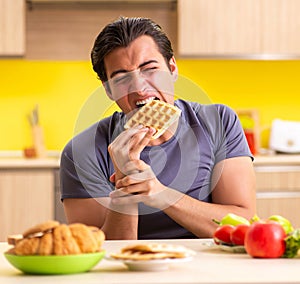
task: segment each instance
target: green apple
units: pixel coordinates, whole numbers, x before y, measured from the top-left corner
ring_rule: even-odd
[[[273,215],[268,218],[268,220],[269,220],[277,222],[282,226],[286,233],[287,234],[291,233],[294,229],[292,225],[289,220],[279,215]]]
[[[224,225],[229,225],[236,226],[240,224],[243,224],[250,225],[250,222],[248,220],[241,216],[239,216],[233,213],[229,213],[223,217],[220,221],[213,219],[213,221],[221,226]]]

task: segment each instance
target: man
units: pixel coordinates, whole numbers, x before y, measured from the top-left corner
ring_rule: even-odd
[[[61,161],[61,182],[62,198],[67,219],[70,223],[79,222],[100,227],[105,232],[107,239],[149,239],[211,237],[216,227],[212,219],[220,219],[230,212],[249,218],[255,214],[255,181],[251,155],[239,121],[234,112],[224,105],[202,105],[182,100],[174,100],[174,86],[178,73],[177,67],[170,42],[159,26],[149,19],[122,17],[116,21],[106,26],[97,37],[91,54],[93,67],[102,82],[109,97],[115,101],[122,111],[100,121],[72,139],[64,149]],[[141,106],[154,99],[163,101],[176,106],[182,111],[180,118],[159,138],[151,139],[155,129],[138,126],[124,131],[125,120]]]

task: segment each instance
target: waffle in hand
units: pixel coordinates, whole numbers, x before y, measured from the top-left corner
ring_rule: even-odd
[[[162,135],[179,117],[181,113],[181,110],[175,106],[158,100],[153,100],[139,109],[127,122],[124,127],[127,129],[141,124],[142,125],[156,129],[155,133],[152,137],[152,139],[156,139]]]

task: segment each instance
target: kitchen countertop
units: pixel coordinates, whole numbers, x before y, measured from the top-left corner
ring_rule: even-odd
[[[0,158],[0,169],[5,169],[20,168],[24,169],[25,168],[31,168],[29,169],[36,168],[59,168],[59,159],[50,158],[44,159],[20,159],[16,158],[12,159],[4,158],[6,159]]]
[[[50,154],[47,158],[43,159],[31,158],[24,158],[20,151],[13,152],[11,155],[0,151],[0,169],[23,168],[59,168],[60,162],[60,152],[56,151]],[[282,165],[286,165],[290,166],[299,165],[300,167],[300,154],[271,154],[269,155],[256,155],[254,158],[254,166],[261,166]]]
[[[116,261],[102,260],[89,272],[80,274],[66,275],[25,275],[10,265],[3,254],[9,247],[6,243],[0,243],[0,277],[1,283],[12,284],[22,283],[24,284],[28,283],[32,284],[37,283],[81,283],[85,284],[94,283],[109,284],[115,283],[138,284],[163,283],[173,284],[180,283],[268,283],[300,283],[300,275],[299,270],[300,262],[300,258],[288,259],[281,258],[275,259],[255,259],[246,254],[225,252],[216,247],[211,239],[194,239],[190,240],[161,240],[152,242],[164,242],[183,245],[194,250],[196,254],[191,262],[179,263],[170,265],[169,269],[164,271],[131,271],[121,262]],[[117,252],[123,247],[134,242],[146,242],[144,241],[105,241],[103,247],[108,255],[113,252]]]
[[[267,165],[290,165],[288,166],[296,165],[300,165],[300,155],[298,154],[274,154],[272,155],[258,155],[254,157],[254,166]]]
[[[0,169],[15,169],[30,168],[30,169],[34,168],[38,169],[45,168],[59,168],[60,164],[60,152],[58,151],[48,151],[47,154],[48,154],[46,158],[40,159],[42,158],[25,158],[22,151],[0,151]]]
[[[55,158],[36,159],[14,158],[0,158],[0,169],[4,169],[29,168],[40,168],[38,169],[45,168],[59,168],[60,163],[59,159]]]

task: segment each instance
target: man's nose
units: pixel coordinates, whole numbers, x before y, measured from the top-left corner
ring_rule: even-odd
[[[138,71],[133,73],[130,81],[129,92],[131,93],[135,92],[136,93],[140,93],[144,91],[146,86],[146,81],[144,77]]]

